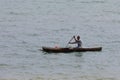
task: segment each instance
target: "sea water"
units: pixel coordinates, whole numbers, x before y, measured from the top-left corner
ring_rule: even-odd
[[[0,0],[0,80],[120,80],[120,41],[120,0]],[[48,54],[39,50],[42,46],[55,47],[55,46],[60,47],[65,47],[73,35],[80,35],[83,43],[83,47],[97,47],[101,46],[103,48],[101,52],[78,52],[67,54],[63,53],[55,54]],[[68,45],[73,47],[77,45],[75,45]]]

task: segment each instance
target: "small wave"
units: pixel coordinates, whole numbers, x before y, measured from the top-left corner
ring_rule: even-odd
[[[105,3],[105,1],[82,1],[79,3]]]
[[[108,43],[106,44],[111,43],[120,43],[120,41],[109,41],[105,42],[100,42],[103,43]]]
[[[0,68],[4,68],[10,66],[7,64],[0,64]]]
[[[120,43],[120,41],[111,41],[111,43]]]
[[[18,12],[10,12],[7,14],[14,15],[25,15],[23,16],[28,15],[28,13]]]

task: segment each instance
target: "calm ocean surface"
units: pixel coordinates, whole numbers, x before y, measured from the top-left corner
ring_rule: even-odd
[[[120,80],[120,23],[120,0],[0,0],[0,80]],[[91,47],[102,46],[103,48],[102,52],[94,52],[76,53],[64,54],[66,53],[54,54],[46,54],[39,50],[43,46],[49,46],[53,47],[57,46],[61,47],[65,47],[70,39],[73,35],[80,35],[83,43],[83,47]]]

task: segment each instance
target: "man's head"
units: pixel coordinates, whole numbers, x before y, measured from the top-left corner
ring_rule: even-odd
[[[81,39],[80,38],[80,36],[77,36],[77,40]]]

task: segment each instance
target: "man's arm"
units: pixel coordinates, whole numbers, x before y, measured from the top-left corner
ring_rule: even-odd
[[[75,44],[77,42],[69,42],[69,44]]]

